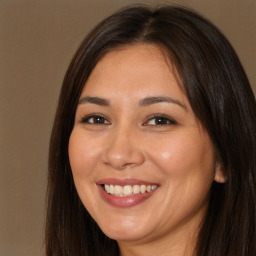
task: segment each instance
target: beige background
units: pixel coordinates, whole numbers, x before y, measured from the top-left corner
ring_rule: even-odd
[[[66,68],[75,50],[88,31],[101,19],[121,6],[139,1],[98,0],[94,1],[60,0],[56,1],[22,0],[0,0],[0,125],[0,256],[31,256],[42,255],[44,212],[47,165],[48,143],[59,91]],[[182,1],[171,1],[194,8],[205,15],[217,25],[230,40],[240,57],[255,91],[256,91],[256,0],[186,0]],[[161,3],[169,1],[144,1],[142,2]]]

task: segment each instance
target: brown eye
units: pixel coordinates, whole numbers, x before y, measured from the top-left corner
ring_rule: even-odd
[[[175,121],[169,117],[163,116],[155,116],[151,118],[143,125],[156,126],[172,125],[177,124],[176,121]]]
[[[91,115],[83,118],[82,117],[81,123],[85,123],[92,124],[100,125],[105,124],[103,125],[110,124],[110,122],[106,119],[103,117],[99,115]]]

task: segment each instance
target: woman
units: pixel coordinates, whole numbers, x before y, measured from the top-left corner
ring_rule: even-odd
[[[86,37],[74,57],[66,74],[61,92],[50,144],[48,190],[48,205],[46,235],[46,255],[152,255],[249,256],[256,255],[256,140],[256,108],[255,99],[244,71],[234,51],[226,39],[211,23],[192,11],[179,7],[163,7],[156,9],[141,6],[125,8],[105,19]]]

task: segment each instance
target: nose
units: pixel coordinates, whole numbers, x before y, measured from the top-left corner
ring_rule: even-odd
[[[145,161],[145,157],[143,147],[139,142],[139,136],[136,132],[131,129],[120,128],[112,132],[111,135],[109,133],[108,141],[105,150],[103,154],[103,160],[104,164],[108,165],[117,170],[123,170],[130,167],[135,167],[141,165]]]

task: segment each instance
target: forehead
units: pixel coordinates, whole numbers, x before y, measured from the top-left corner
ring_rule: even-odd
[[[125,90],[130,89],[138,88],[142,91],[145,90],[154,92],[154,90],[160,93],[164,93],[171,88],[180,91],[180,87],[177,82],[177,73],[173,64],[170,59],[166,50],[159,46],[152,44],[137,44],[133,45],[128,45],[116,48],[104,55],[97,64],[85,84],[82,94],[107,91],[108,92],[114,88],[116,92],[119,91],[125,94]]]
[[[114,60],[118,60],[121,57],[126,56],[126,60],[130,60],[135,58],[136,57],[139,59],[143,58],[147,58],[164,61],[166,62],[165,64],[169,66],[171,72],[172,70],[172,64],[168,57],[168,53],[167,49],[163,46],[152,43],[136,43],[134,44],[120,45],[110,50],[102,57],[98,63]],[[111,58],[108,57],[111,56]]]
[[[167,50],[159,45],[153,44],[141,43],[137,43],[139,44],[135,44],[119,46],[109,51],[101,58],[92,72],[91,76],[97,71],[104,71],[104,72],[108,71],[113,72],[115,67],[122,68],[127,72],[132,66],[132,64],[137,64],[133,68],[134,68],[133,73],[135,69],[139,71],[137,72],[142,72],[145,66],[145,62],[148,62],[147,69],[151,68],[155,70],[156,66],[174,74],[176,72],[175,67],[173,63],[170,59],[170,55]],[[143,63],[144,61],[144,65],[138,65]]]

